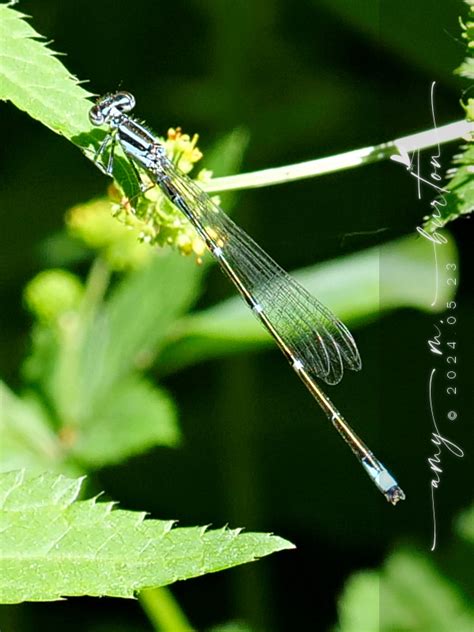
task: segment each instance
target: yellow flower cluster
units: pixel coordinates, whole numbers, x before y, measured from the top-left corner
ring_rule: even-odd
[[[187,174],[193,169],[195,163],[199,161],[204,156],[197,146],[198,134],[194,134],[192,138],[187,134],[183,134],[181,128],[169,128],[166,139],[164,143],[168,155],[172,158],[173,162],[179,166],[180,170]]]
[[[184,255],[194,254],[199,264],[206,249],[205,242],[199,237],[192,226],[183,215],[164,195],[159,188],[147,178],[146,174],[141,173],[143,184],[150,187],[135,200],[129,199],[113,184],[109,189],[108,199],[100,199],[76,206],[67,213],[66,221],[70,234],[79,239],[91,249],[98,250],[114,271],[140,267],[152,256],[152,250],[144,245],[170,246],[175,248]],[[179,128],[170,128],[163,142],[168,156],[181,171],[188,174],[202,157],[202,153],[197,146],[198,135],[191,137]],[[212,173],[208,170],[202,169],[195,180],[203,182],[210,180]],[[109,210],[112,201],[112,214]]]
[[[142,195],[139,201],[135,206],[128,200],[123,200],[114,206],[114,215],[126,223],[131,213],[135,213],[135,218],[140,224],[139,237],[141,241],[154,245],[175,247],[184,255],[194,254],[199,262],[206,249],[204,241],[200,238],[187,220],[151,181],[147,182],[146,176],[141,174],[145,185],[149,184],[150,188]],[[188,174],[202,157],[202,153],[197,146],[198,135],[191,137],[187,134],[183,134],[180,128],[170,128],[166,138],[163,142],[169,157],[179,168],[182,172]],[[204,182],[210,180],[213,172],[203,169],[197,175],[196,181]]]

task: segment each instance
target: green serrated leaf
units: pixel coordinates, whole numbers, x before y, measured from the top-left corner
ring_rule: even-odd
[[[92,160],[106,132],[93,126],[89,123],[90,98],[95,95],[79,86],[79,81],[59,60],[56,53],[43,43],[44,38],[29,25],[26,15],[7,5],[1,4],[0,12],[0,99],[10,101],[33,118],[38,120],[55,132],[64,136],[83,150],[88,158]],[[139,196],[140,188],[135,173],[119,148],[112,167],[114,177],[129,199]],[[237,130],[227,141],[237,150],[224,159],[224,165],[235,166],[240,159],[241,152],[246,143],[245,132]],[[216,168],[211,160],[210,168]]]
[[[252,561],[276,551],[293,548],[290,542],[269,534],[247,533],[225,528],[211,531],[205,527],[173,528],[173,522],[147,519],[143,513],[114,509],[114,503],[98,503],[95,499],[77,501],[82,480],[72,480],[47,473],[31,479],[21,471],[0,475],[0,518],[2,537],[0,556],[0,603],[19,603],[25,601],[51,601],[67,596],[95,596],[132,597],[143,588],[161,586]]]
[[[129,457],[143,452],[156,445],[175,446],[179,440],[180,436],[177,424],[175,407],[171,399],[164,390],[158,388],[139,376],[132,376],[116,386],[97,411],[95,417],[87,421],[78,431],[78,435],[73,450],[74,457],[89,466],[96,467],[121,462]]]
[[[347,324],[358,323],[376,318],[383,312],[402,307],[410,307],[426,311],[437,311],[454,295],[453,288],[445,283],[440,289],[437,305],[432,305],[434,290],[434,265],[432,244],[419,236],[412,236],[295,272],[293,276]],[[211,308],[183,318],[177,325],[176,334],[162,351],[157,360],[159,368],[165,372],[173,371],[193,363],[212,357],[216,357],[273,343],[271,337],[238,297],[233,297]],[[448,243],[437,249],[439,270],[443,269],[446,262],[458,261],[454,240],[449,239]]]
[[[26,21],[26,15],[6,5],[0,5],[0,99],[12,101],[17,107],[27,112],[54,131],[70,139],[83,133],[90,125],[87,124],[90,104],[87,100],[92,94],[79,86],[77,81],[57,58],[55,53],[39,40],[44,39]]]
[[[88,158],[92,159],[106,133],[90,125],[88,114],[92,103],[87,99],[94,95],[81,87],[77,78],[73,76],[59,60],[56,53],[50,49],[42,42],[44,38],[29,25],[24,14],[7,5],[1,4],[0,12],[0,99],[10,101],[33,118],[38,120],[55,132],[64,136],[85,151]],[[114,162],[114,177],[129,197],[137,196],[140,189],[135,175],[128,162],[119,155]]]
[[[410,632],[444,632],[449,629],[458,632],[467,632],[473,629],[474,621],[474,614],[468,603],[463,600],[452,584],[439,573],[428,556],[421,554],[414,550],[403,550],[392,555],[381,572],[364,572],[356,574],[350,579],[345,588],[339,604],[339,623],[334,632],[391,632],[395,630],[410,630]]]

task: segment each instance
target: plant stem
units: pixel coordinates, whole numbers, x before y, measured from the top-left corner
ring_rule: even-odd
[[[146,589],[139,593],[138,598],[153,627],[156,632],[193,632],[194,630],[169,589],[165,587],[160,588]]]
[[[459,121],[447,125],[377,145],[359,149],[332,156],[299,163],[226,177],[215,178],[205,184],[199,184],[208,192],[216,192],[263,187],[312,177],[384,160],[389,158],[403,164],[408,167],[411,163],[409,153],[414,152],[465,137],[470,133],[474,132],[474,124],[466,121]]]
[[[79,313],[72,326],[63,328],[63,337],[61,353],[58,362],[60,369],[58,373],[60,381],[60,388],[58,388],[58,399],[57,406],[62,428],[75,428],[80,422],[79,412],[83,406],[80,400],[80,393],[77,386],[80,369],[80,356],[82,347],[87,329],[103,298],[110,281],[110,270],[106,262],[98,256],[94,261],[89,272]]]
[[[85,292],[82,303],[82,313],[85,320],[92,317],[103,298],[108,287],[110,279],[110,269],[106,262],[100,257],[94,258],[94,260],[88,275]]]

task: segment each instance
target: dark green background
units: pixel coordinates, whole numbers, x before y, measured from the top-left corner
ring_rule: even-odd
[[[380,564],[394,545],[411,541],[428,551],[431,537],[428,456],[432,453],[426,393],[430,359],[426,345],[437,317],[410,311],[398,312],[354,331],[365,363],[362,375],[350,375],[330,394],[373,447],[396,472],[409,498],[395,509],[385,505],[336,434],[329,431],[322,415],[276,351],[204,363],[164,380],[178,403],[185,442],[180,450],[159,449],[98,475],[96,484],[127,508],[146,510],[158,518],[178,518],[181,525],[204,524],[242,526],[250,530],[272,531],[296,543],[297,550],[274,555],[262,562],[177,585],[173,589],[193,623],[200,628],[233,618],[247,620],[262,630],[326,630],[335,621],[337,597],[351,571]],[[87,87],[98,94],[122,88],[135,93],[139,113],[159,134],[175,124],[200,133],[202,149],[238,126],[251,132],[243,169],[247,171],[319,157],[395,138],[430,127],[430,82],[437,81],[437,114],[440,125],[462,117],[459,98],[465,83],[451,75],[465,53],[457,18],[465,9],[460,1],[393,1],[305,0],[97,1],[24,0],[18,8],[31,16],[34,29],[55,41],[51,47],[68,55],[63,60],[76,77],[90,81]],[[385,163],[316,179],[240,194],[234,216],[285,268],[294,269],[412,233],[428,210],[429,196],[418,202],[414,180],[396,164]],[[26,281],[43,266],[38,244],[62,226],[64,210],[104,192],[107,181],[74,147],[9,105],[2,104],[0,121],[1,293],[1,372],[13,388],[19,384],[18,367],[28,345],[29,319],[22,306],[21,291]],[[5,611],[22,630],[95,630],[98,622],[130,625],[133,630],[149,629],[137,602],[85,599]],[[452,229],[461,252],[463,282],[459,296],[460,420],[452,437],[468,451],[470,353],[473,301],[468,270],[472,269],[472,228],[469,220],[460,220]],[[448,578],[464,577],[466,569],[452,554],[451,520],[469,500],[468,454],[463,462],[447,458],[438,510],[440,547],[434,558]],[[233,291],[216,270],[210,275],[202,305],[212,303]],[[443,166],[447,168],[454,146],[442,148]]]

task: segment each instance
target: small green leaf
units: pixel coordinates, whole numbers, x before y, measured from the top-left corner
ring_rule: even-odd
[[[474,614],[467,602],[462,600],[459,593],[451,583],[439,573],[428,556],[421,554],[414,550],[405,550],[392,555],[382,572],[364,572],[356,574],[348,581],[339,604],[339,623],[334,632],[391,632],[397,630],[410,630],[410,632],[444,632],[449,629],[458,632],[469,632],[474,627]]]
[[[450,222],[462,216],[471,214],[474,210],[474,152],[473,135],[471,134],[470,143],[462,148],[462,153],[455,155],[452,162],[453,166],[448,172],[448,181],[446,187],[447,192],[439,196],[435,209],[435,213],[425,218],[424,229],[431,234],[441,227],[445,226]],[[474,6],[471,0],[465,0],[470,7],[466,24],[461,18],[462,37],[468,42],[467,51],[471,50],[474,45]],[[468,54],[463,62],[454,72],[471,80],[474,79],[474,59]],[[466,118],[473,121],[473,100],[468,98],[467,103],[464,107],[466,111]]]
[[[470,79],[474,78],[474,57],[467,57],[460,66],[456,69],[456,73],[462,76]]]
[[[402,307],[410,307],[426,311],[437,311],[454,295],[453,287],[443,284],[440,288],[436,305],[431,305],[435,291],[435,272],[432,243],[418,236],[410,236],[405,238],[296,272],[294,276],[311,292],[347,324],[359,323],[364,320],[376,319],[383,312]],[[165,373],[211,357],[218,357],[231,353],[271,344],[270,336],[239,298],[233,297],[211,308],[183,318],[176,326],[176,333],[158,357],[158,365]],[[457,260],[455,241],[450,238],[447,243],[437,249],[439,270],[443,269],[446,262],[452,263]]]
[[[457,531],[460,536],[469,543],[474,544],[474,505],[462,512],[457,521]]]
[[[235,621],[225,623],[216,625],[211,628],[208,632],[255,632],[255,628],[251,627],[249,624],[243,622]]]
[[[73,449],[74,455],[81,461],[92,467],[121,462],[129,457],[143,452],[156,445],[174,446],[179,440],[176,412],[172,401],[165,391],[156,387],[144,379],[137,376],[131,376],[122,383],[118,383],[111,392],[93,418],[84,423],[78,431],[78,437]]]
[[[143,513],[114,509],[114,502],[98,503],[96,499],[77,501],[83,479],[73,480],[48,474],[29,479],[22,471],[0,475],[0,517],[2,537],[0,556],[0,603],[19,603],[25,601],[51,601],[67,596],[96,596],[131,597],[143,588],[161,586],[252,561],[279,550],[294,548],[290,542],[269,534],[247,533],[225,528],[211,531],[205,527],[173,528],[173,522],[147,519]]]
[[[215,176],[223,176],[230,173],[236,173],[238,172],[246,149],[249,141],[249,134],[244,128],[237,128],[218,140],[208,153],[206,151],[205,162],[206,168],[211,170]]]
[[[36,323],[33,327],[31,334],[30,349],[30,353],[23,362],[22,371],[23,378],[30,384],[34,383],[41,386],[42,390],[47,393],[50,389],[51,376],[55,373],[60,345],[56,331],[43,323]]]
[[[77,411],[74,416],[78,419],[93,419],[102,405],[102,398],[108,398],[114,385],[138,369],[148,367],[175,323],[176,319],[186,311],[197,295],[202,271],[200,267],[174,252],[167,252],[153,259],[148,266],[127,276],[113,293],[90,327],[85,337],[78,386]]]
[[[0,434],[1,438],[0,461],[0,470],[5,471],[27,466],[31,469],[43,470],[61,458],[61,447],[57,438],[51,428],[46,412],[32,396],[28,398],[21,398],[14,394],[4,383],[0,382]]]
[[[359,573],[350,578],[346,584],[338,606],[339,614],[339,625],[334,632],[359,632],[363,630],[366,632],[382,632],[382,628],[380,625],[380,581],[378,573],[369,571]]]
[[[213,172],[214,177],[223,176],[234,173],[239,173],[244,153],[247,147],[249,140],[249,134],[243,129],[237,128],[217,141],[210,152],[206,152],[205,159],[205,167]],[[221,193],[218,196],[222,206],[227,214],[232,210],[237,196],[236,192],[230,191]]]
[[[428,233],[432,233],[452,221],[462,216],[471,214],[474,210],[474,176],[473,172],[474,164],[474,143],[464,147],[463,153],[456,155],[453,159],[453,163],[454,167],[451,171],[451,177],[446,186],[448,193],[444,197],[437,200],[441,203],[436,206],[436,218],[431,215],[427,217],[424,226]]]

